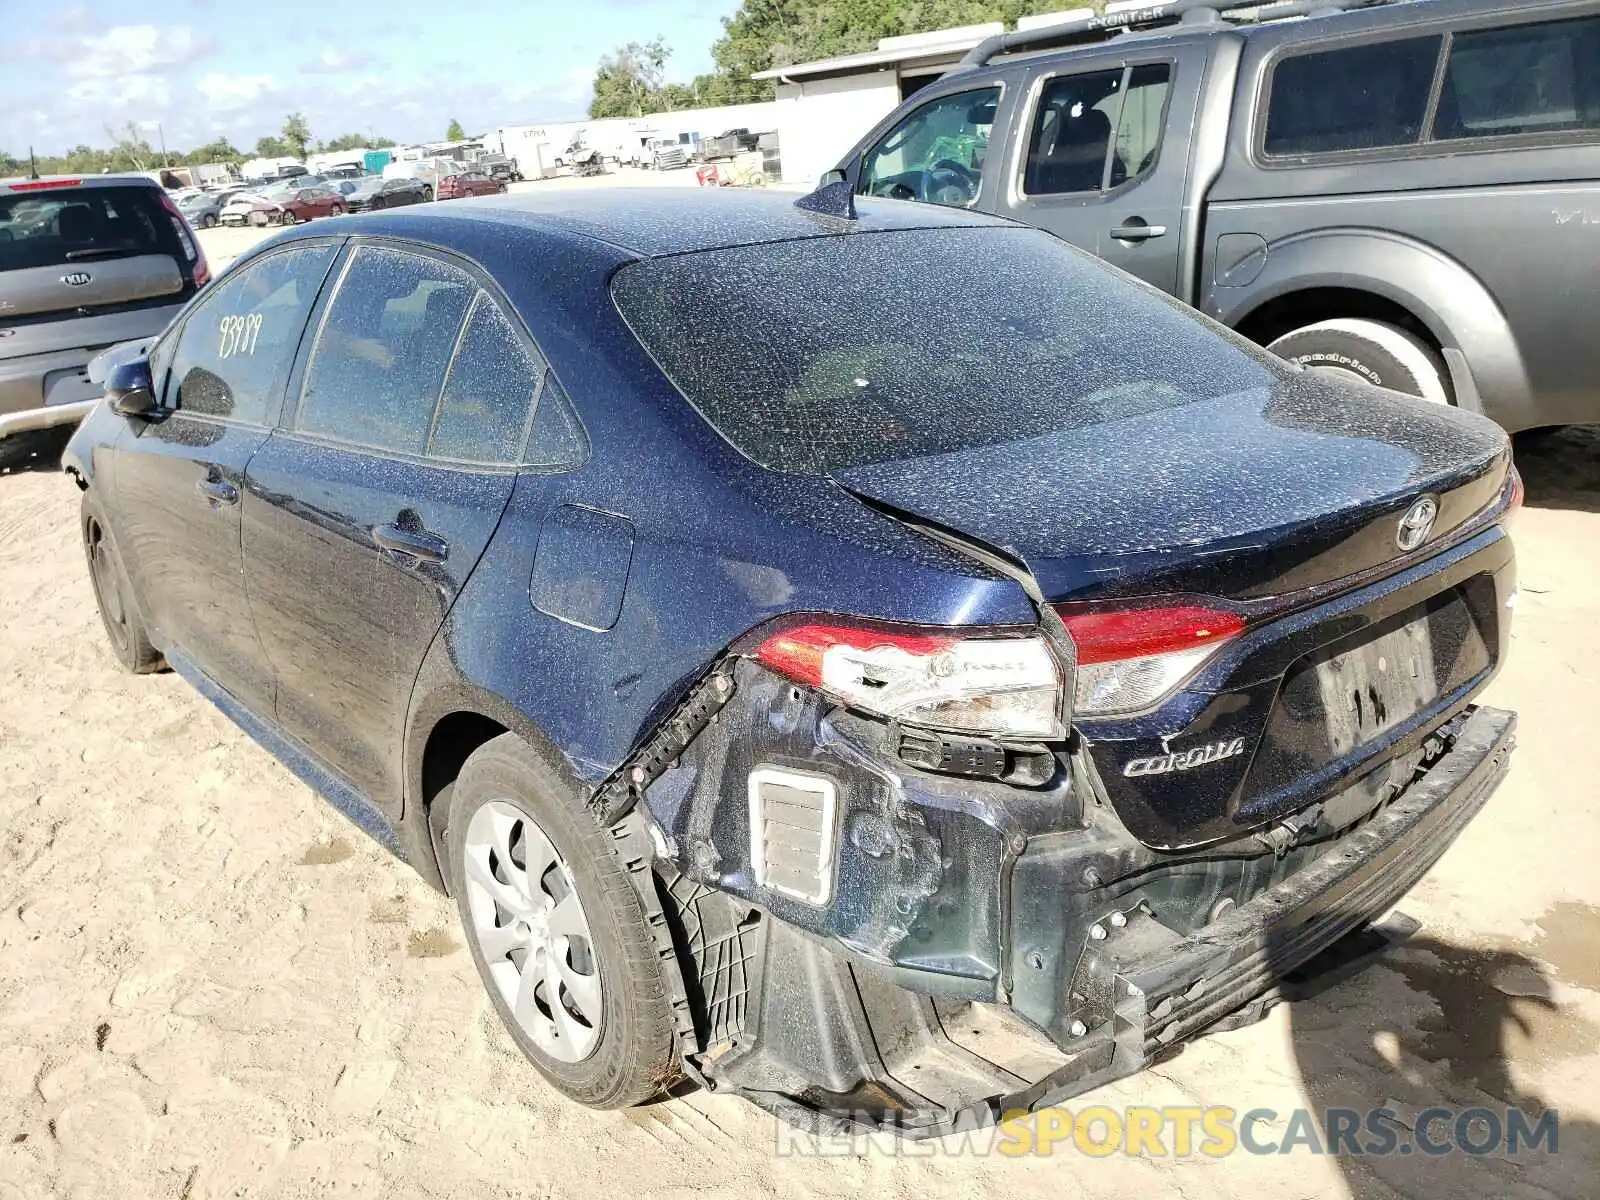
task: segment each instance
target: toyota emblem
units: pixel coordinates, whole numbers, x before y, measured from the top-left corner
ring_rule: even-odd
[[[1416,549],[1428,539],[1438,512],[1438,505],[1432,498],[1424,497],[1413,503],[1400,519],[1396,534],[1396,544],[1401,551],[1408,552]]]

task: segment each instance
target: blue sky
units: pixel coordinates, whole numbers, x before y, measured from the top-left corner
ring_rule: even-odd
[[[169,147],[185,149],[223,134],[245,151],[262,135],[277,132],[286,112],[305,111],[315,137],[371,132],[404,141],[440,139],[453,116],[473,134],[500,124],[580,115],[586,107],[598,57],[622,42],[663,36],[673,49],[668,78],[685,79],[710,67],[709,49],[738,0],[314,0],[89,0],[75,4],[0,0],[0,150],[23,156],[30,143],[41,153],[58,153],[76,144],[108,145],[105,126],[147,122],[153,146],[159,121]]]

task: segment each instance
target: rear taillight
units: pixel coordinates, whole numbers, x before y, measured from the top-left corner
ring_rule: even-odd
[[[1522,507],[1525,499],[1525,484],[1519,472],[1514,465],[1509,468],[1508,488],[1509,493],[1506,516],[1508,520]]]
[[[797,625],[764,640],[755,652],[759,661],[793,681],[820,690],[847,705],[908,724],[1010,739],[1053,740],[1065,735],[1060,720],[1061,676],[1054,657],[1041,636],[969,637],[904,628],[829,621]]]
[[[9,192],[28,192],[70,187],[80,186],[82,181],[76,178],[63,178],[17,182],[5,186]]]
[[[1146,710],[1166,699],[1227,641],[1245,628],[1245,620],[1233,611],[1193,604],[1100,610],[1058,609],[1076,647],[1078,658],[1073,711],[1076,716],[1101,717],[1125,715]]]
[[[210,278],[209,267],[201,247],[181,211],[163,189],[159,193],[160,203],[168,214],[191,269],[193,283],[197,289],[203,286]]]

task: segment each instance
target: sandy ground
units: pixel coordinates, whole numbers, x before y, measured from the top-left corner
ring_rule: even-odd
[[[0,479],[0,1200],[52,1196],[201,1198],[243,1196],[539,1197],[856,1196],[934,1200],[1003,1197],[1594,1197],[1600,1168],[1600,813],[1591,761],[1600,652],[1600,432],[1570,431],[1520,450],[1531,495],[1516,527],[1524,586],[1511,660],[1487,699],[1521,711],[1521,742],[1510,777],[1486,811],[1402,906],[1426,923],[1418,939],[1349,982],[1245,1030],[1207,1038],[1156,1069],[1095,1094],[1106,1105],[1217,1104],[1279,1111],[1261,1136],[1282,1138],[1291,1109],[1390,1106],[1411,1122],[1429,1105],[1560,1107],[1558,1155],[1359,1159],[1308,1155],[1163,1158],[983,1157],[946,1145],[840,1157],[780,1157],[774,1121],[741,1100],[695,1094],[626,1113],[592,1114],[557,1097],[519,1057],[486,1003],[448,902],[362,837],[174,675],[134,678],[116,672],[105,649],[76,534],[77,493],[62,475],[38,470]]]

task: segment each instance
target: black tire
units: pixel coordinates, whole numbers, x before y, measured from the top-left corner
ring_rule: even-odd
[[[215,227],[218,222],[217,215],[210,213],[206,213],[202,219],[202,227],[207,229]]]
[[[1287,359],[1307,367],[1319,368],[1440,404],[1455,403],[1447,367],[1433,347],[1406,330],[1381,322],[1356,318],[1326,320],[1291,332],[1273,341],[1267,348]]]
[[[449,815],[444,839],[447,876],[463,923],[465,938],[491,1001],[512,1039],[550,1084],[569,1098],[596,1109],[633,1106],[663,1093],[677,1078],[676,1040],[658,959],[636,894],[613,850],[611,836],[588,815],[574,786],[516,735],[507,733],[483,745],[467,760],[448,797]],[[599,975],[604,1006],[597,1044],[587,1058],[567,1063],[547,1055],[522,1031],[494,983],[473,930],[464,866],[466,834],[474,813],[491,801],[510,803],[532,817],[567,864],[578,897],[589,920],[593,960]]]
[[[430,187],[425,186],[423,189],[423,202],[431,202],[434,200],[435,196],[434,190]]]
[[[138,613],[127,576],[97,506],[86,492],[81,501],[80,526],[92,588],[113,657],[124,670],[137,675],[161,670],[165,661],[149,640],[146,628]]]

